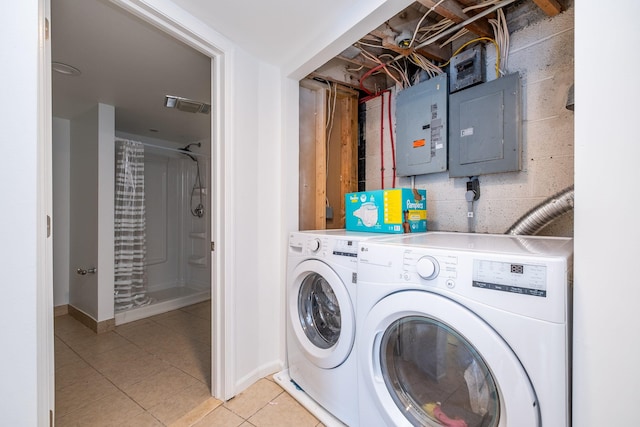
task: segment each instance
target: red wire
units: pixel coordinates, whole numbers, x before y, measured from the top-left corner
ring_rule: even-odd
[[[381,162],[381,188],[383,189],[385,188],[384,183],[384,122],[384,91],[381,94],[381,108],[380,131],[380,140]]]
[[[393,188],[397,187],[396,186],[396,165],[395,152],[394,141],[392,121],[391,106],[391,90],[386,90],[389,94],[388,101],[388,111],[389,129],[391,145],[392,158],[393,174]]]
[[[391,107],[392,106],[391,99],[391,90],[386,90],[362,99],[358,102],[363,103],[381,96],[380,136],[381,166],[381,185],[384,190],[384,94],[389,93],[388,104],[388,113],[389,131],[391,147],[393,177],[392,188],[396,188],[396,169],[395,146],[393,131]]]
[[[365,92],[368,96],[360,100],[360,103],[364,103],[381,95],[380,141],[381,159],[381,185],[384,190],[384,93],[389,93],[388,104],[388,113],[389,129],[391,145],[393,174],[393,189],[396,185],[396,170],[395,147],[393,132],[391,109],[391,91],[387,90],[374,94],[364,86],[364,80],[370,76],[371,74],[385,66],[385,64],[379,64],[379,65],[369,70],[359,80],[361,90]]]
[[[374,94],[367,89],[366,89],[363,84],[364,80],[368,77],[374,72],[386,66],[384,65],[386,64],[381,64],[366,72],[360,79],[360,88],[366,93],[371,96]]]

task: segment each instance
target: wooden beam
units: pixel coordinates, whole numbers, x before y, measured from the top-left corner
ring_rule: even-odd
[[[326,154],[326,122],[327,118],[326,103],[326,90],[324,89],[317,92],[316,101],[316,127],[315,132],[316,136],[315,169],[316,173],[315,182],[316,186],[315,203],[315,225],[316,229],[326,229]]]
[[[542,9],[545,14],[549,16],[553,16],[558,15],[561,11],[561,7],[559,3],[555,0],[533,0],[536,5],[541,9]]]
[[[427,58],[439,62],[446,62],[451,56],[452,49],[450,45],[443,48],[437,46],[429,45],[430,46],[425,46],[418,49],[414,49],[416,53],[418,53]]]
[[[340,174],[341,180],[339,212],[334,209],[334,219],[338,214],[338,224],[340,228],[345,228],[346,217],[345,194],[358,191],[358,100],[357,96],[347,96],[340,99],[340,107],[339,111],[341,115],[341,157]]]
[[[451,20],[457,24],[469,19],[471,16],[464,13],[458,3],[453,0],[445,0],[445,1],[436,7],[435,7],[434,12],[442,16]],[[464,26],[471,32],[482,37],[494,37],[493,31],[491,25],[483,18]],[[421,4],[430,9],[437,4],[437,0],[416,0]]]

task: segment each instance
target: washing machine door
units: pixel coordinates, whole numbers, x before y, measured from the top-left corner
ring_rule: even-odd
[[[483,320],[461,305],[441,295],[420,291],[403,291],[391,295],[378,302],[367,315],[364,326],[359,332],[363,334],[365,344],[361,349],[359,361],[364,372],[364,394],[361,389],[360,399],[374,399],[374,406],[379,407],[388,425],[401,426],[433,426],[466,427],[513,426],[524,427],[540,425],[540,416],[535,392],[521,363],[505,341]]]
[[[348,290],[338,274],[325,263],[315,260],[305,260],[294,269],[287,298],[288,302],[289,321],[294,332],[295,338],[306,358],[320,368],[331,369],[337,367],[345,361],[352,350],[355,337],[355,315],[351,299]]]

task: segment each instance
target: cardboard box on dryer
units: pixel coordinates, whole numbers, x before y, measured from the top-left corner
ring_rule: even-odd
[[[426,190],[417,190],[406,188],[395,188],[397,189],[378,190],[350,193],[345,194],[346,230],[386,233],[396,233],[427,232],[427,213]]]

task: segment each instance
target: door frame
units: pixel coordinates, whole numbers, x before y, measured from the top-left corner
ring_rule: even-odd
[[[38,425],[53,425],[55,402],[55,379],[54,340],[53,279],[52,208],[53,204],[52,173],[52,141],[51,44],[50,30],[51,12],[50,0],[38,0],[38,85],[37,94],[38,98],[37,167],[37,208],[38,224],[36,233],[37,237],[37,293],[36,300],[37,370],[37,391]]]
[[[233,146],[225,142],[230,141],[231,123],[231,110],[228,106],[232,100],[229,88],[233,86],[233,46],[209,27],[172,3],[149,0],[111,0],[111,2],[193,48],[211,58],[211,99],[212,107],[211,130],[211,161],[212,171],[210,179],[211,197],[211,233],[212,247],[211,268],[212,322],[211,375],[212,395],[222,400],[226,400],[234,396],[235,386],[235,326],[232,312],[224,307],[234,307],[234,289],[226,284],[233,283],[233,275],[232,260],[224,255],[233,252],[232,243],[234,239],[234,229],[228,222],[233,221],[225,190],[232,187],[232,177],[227,167],[231,162]]]
[[[226,166],[232,163],[233,147],[225,142],[231,140],[232,119],[229,106],[232,100],[231,88],[233,84],[233,46],[209,27],[173,4],[151,0],[109,0],[114,4],[211,58],[211,100],[212,106],[211,129],[211,159],[212,171],[209,184],[212,190],[211,205],[211,232],[212,246],[211,269],[212,305],[211,394],[218,399],[227,400],[235,395],[235,325],[232,311],[224,308],[234,306],[235,295],[232,287],[226,285],[234,282],[233,260],[224,255],[233,252],[234,230],[230,204],[224,202],[228,199],[225,189],[232,187],[233,178]],[[39,214],[42,220],[38,230],[38,273],[39,277],[38,320],[39,369],[38,406],[42,414],[52,418],[55,398],[54,394],[53,307],[52,241],[47,235],[47,221],[52,215],[51,101],[52,103],[50,41],[45,30],[45,20],[50,21],[51,0],[38,0],[41,46],[39,60],[39,177]]]

